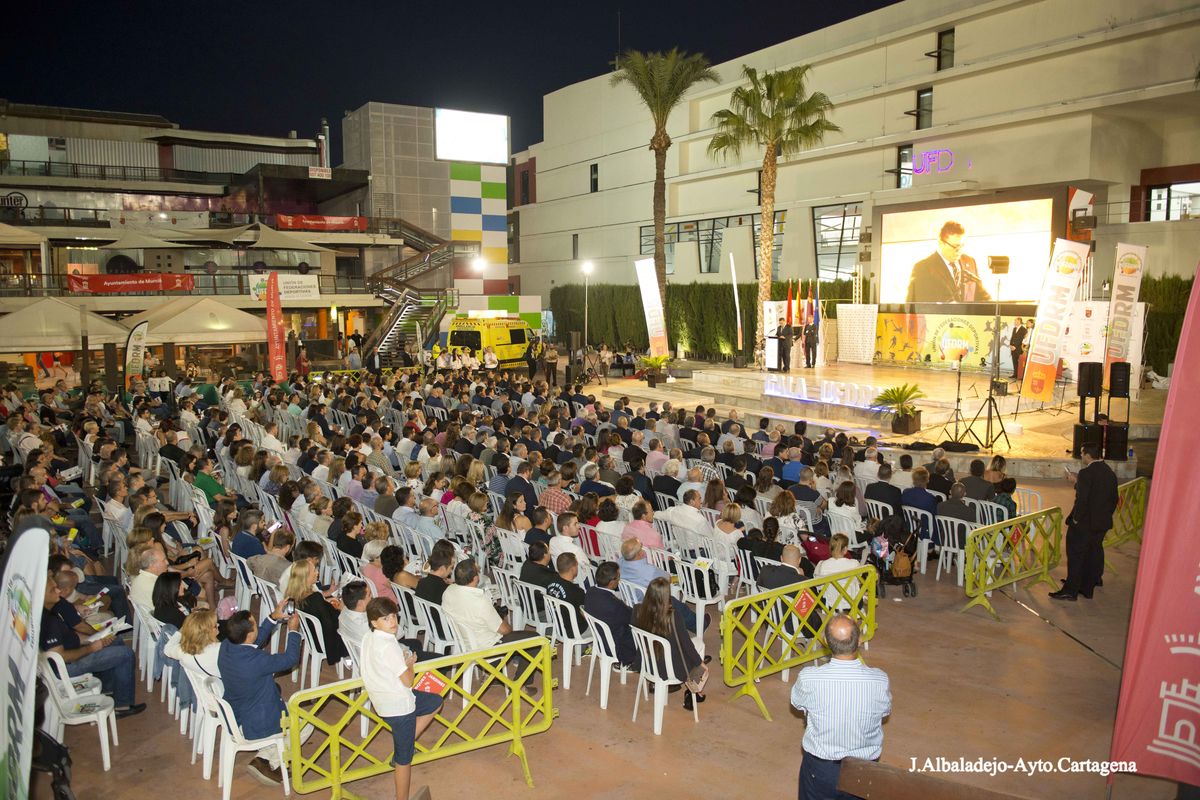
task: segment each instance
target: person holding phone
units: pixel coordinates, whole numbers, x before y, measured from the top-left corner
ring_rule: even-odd
[[[293,562],[284,596],[287,600],[294,601],[296,609],[316,618],[322,629],[327,664],[334,665],[348,655],[344,643],[338,633],[339,613],[342,607],[341,601],[336,597],[336,590],[330,593],[334,595],[330,600],[317,588],[317,571],[312,562],[308,560]]]
[[[397,603],[389,597],[377,597],[366,605],[366,616],[372,631],[363,639],[360,661],[363,682],[374,709],[392,729],[394,750],[392,760],[394,768],[395,795],[398,800],[407,800],[410,791],[411,765],[415,750],[415,741],[430,725],[443,703],[442,696],[413,688],[415,654],[400,644],[396,639],[399,626]]]

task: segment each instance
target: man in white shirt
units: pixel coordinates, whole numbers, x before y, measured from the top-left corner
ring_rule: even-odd
[[[168,564],[165,554],[160,546],[156,544],[151,546],[141,553],[139,560],[140,572],[132,579],[129,596],[132,601],[148,609],[153,609],[153,590],[159,576],[168,569]]]
[[[729,426],[727,432],[721,434],[717,439],[716,446],[718,450],[725,451],[725,443],[730,441],[733,445],[733,452],[738,455],[743,454],[745,443],[742,434],[741,426],[735,423]]]
[[[682,483],[678,489],[677,496],[680,500],[685,502],[684,497],[688,491],[695,491],[702,493],[705,488],[704,476],[702,471],[697,467],[692,467],[686,474],[687,480]]]
[[[132,529],[133,519],[133,513],[126,503],[128,491],[124,478],[118,477],[109,481],[107,488],[108,499],[104,503],[102,510],[102,516],[118,525],[121,531],[126,535]]]
[[[851,757],[866,760],[877,760],[881,755],[883,740],[882,720],[891,713],[891,696],[888,676],[882,670],[866,666],[858,657],[859,629],[855,621],[843,614],[836,614],[827,623],[825,635],[832,657],[827,664],[802,669],[791,691],[791,706],[806,714],[806,727],[803,739],[803,757],[799,780],[800,797],[833,797],[838,795],[837,786],[842,759]]]
[[[314,480],[322,482],[328,482],[329,472],[329,467],[333,457],[330,451],[326,450],[320,452],[317,457],[318,464],[312,471],[311,476]]]
[[[701,511],[702,499],[699,491],[693,488],[682,493],[682,503],[672,507],[655,512],[655,518],[667,521],[670,525],[686,528],[697,533],[708,535],[712,533],[712,528],[707,519]]]
[[[855,479],[861,479],[873,482],[878,479],[878,452],[876,448],[872,446],[865,449],[864,454],[864,459],[855,463],[854,470]]]
[[[486,649],[500,644],[536,636],[532,631],[514,631],[508,622],[500,616],[485,590],[479,588],[479,575],[477,563],[472,559],[464,559],[457,564],[454,570],[454,584],[446,588],[442,601],[442,609],[451,618],[469,650]],[[522,664],[518,669],[518,673],[524,669]]]
[[[270,422],[264,426],[264,432],[259,448],[276,454],[283,458],[286,454],[286,446],[277,438],[278,426],[275,422]]]
[[[556,564],[559,556],[563,553],[572,553],[579,563],[587,563],[588,556],[578,543],[578,538],[580,531],[580,526],[576,515],[571,512],[565,512],[558,517],[557,523],[559,534],[551,538],[549,546],[549,552],[552,562]],[[582,584],[582,575],[577,575],[576,582]]]

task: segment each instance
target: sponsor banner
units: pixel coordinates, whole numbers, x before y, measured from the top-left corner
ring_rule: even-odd
[[[136,293],[178,291],[189,292],[194,291],[194,277],[186,274],[164,273],[140,273],[136,274],[68,274],[68,285],[70,293],[81,294]]]
[[[651,356],[664,356],[669,354],[665,320],[655,270],[653,258],[636,260],[635,264],[647,326]]]
[[[279,274],[275,272],[270,272],[267,278],[266,298],[267,314],[268,354],[271,376],[279,384],[287,379],[287,368],[285,342],[279,286]]]
[[[365,232],[367,228],[367,218],[363,216],[340,216],[297,214],[293,215],[283,214],[276,214],[276,228],[282,230],[338,231]]]
[[[41,618],[44,600],[50,538],[48,531],[41,527],[29,527],[19,531],[9,540],[3,563],[3,590],[0,594],[0,648],[6,667],[0,671],[0,712],[7,734],[2,739],[3,759],[0,763],[0,796],[14,800],[28,800],[31,765]]]
[[[1122,669],[1122,677],[1110,757],[1136,763],[1136,772],[1194,786],[1200,784],[1200,684],[1197,680],[1200,657],[1200,597],[1197,592],[1197,565],[1200,561],[1200,537],[1177,535],[1180,520],[1195,519],[1200,512],[1200,492],[1195,491],[1194,458],[1200,443],[1200,428],[1195,425],[1195,399],[1200,393],[1200,295],[1192,293],[1184,320],[1164,414],[1138,560],[1138,570]]]
[[[948,366],[960,360],[970,367],[983,367],[989,361],[993,346],[994,315],[905,314],[901,313],[879,313],[876,324],[876,346],[874,356],[876,362],[913,365]]]
[[[1088,245],[1057,238],[1043,283],[1035,329],[1031,334],[1021,392],[1021,397],[1042,402],[1052,402],[1057,369],[1078,284],[1090,250]]]
[[[1115,362],[1128,362],[1140,365],[1140,359],[1131,359],[1131,345],[1140,346],[1140,337],[1134,342],[1132,335],[1140,287],[1146,264],[1147,247],[1118,243],[1116,249],[1116,257],[1110,307],[1108,313],[1108,326],[1105,351],[1104,385],[1107,389],[1110,365]]]
[[[279,273],[271,272],[270,277],[275,278],[280,301],[313,300],[320,300],[319,281],[318,275],[305,275],[290,273]],[[257,276],[251,276],[253,280],[248,280],[248,293],[255,301],[266,302],[267,298],[269,280],[267,275]]]
[[[125,355],[125,376],[127,389],[131,384],[134,378],[141,378],[144,368],[147,335],[149,326],[148,321],[143,321],[135,326],[130,332],[126,342]]]
[[[740,308],[740,301],[738,288],[736,268],[734,260],[734,255],[731,251],[729,255],[730,259],[732,288],[735,307],[735,314],[737,322],[737,351],[742,351],[744,347],[744,340],[743,323]]]

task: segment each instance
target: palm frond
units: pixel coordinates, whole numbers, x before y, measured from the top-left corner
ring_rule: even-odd
[[[703,54],[690,54],[674,48],[667,53],[655,52],[628,51],[619,56],[616,61],[617,70],[610,80],[611,85],[616,86],[626,82],[637,92],[649,110],[657,131],[664,130],[671,111],[681,102],[684,96],[692,87],[701,82],[718,82],[717,74]]]

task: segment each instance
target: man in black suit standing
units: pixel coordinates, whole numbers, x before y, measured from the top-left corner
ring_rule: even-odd
[[[803,328],[803,340],[806,368],[813,368],[817,359],[817,347],[819,339],[819,335],[818,326],[810,321]]]
[[[784,318],[780,318],[776,337],[778,341],[780,353],[779,358],[780,368],[782,372],[790,372],[790,363],[791,351],[793,343],[793,328]]]
[[[1118,502],[1117,479],[1111,468],[1100,459],[1100,445],[1088,444],[1083,447],[1082,454],[1083,468],[1072,478],[1076,491],[1075,501],[1069,516],[1066,545],[1068,567],[1067,578],[1059,591],[1049,594],[1052,599],[1076,601],[1078,594],[1090,599],[1096,586],[1102,585],[1101,578],[1104,564],[1103,539],[1113,524],[1113,516]]]
[[[1016,318],[1010,336],[1009,344],[1014,376],[1017,376],[1019,372],[1019,359],[1023,351],[1023,345],[1028,331],[1021,318]]]
[[[991,298],[984,287],[973,258],[963,253],[965,228],[957,222],[948,221],[941,228],[935,252],[913,266],[907,296],[907,303],[932,302],[991,302]]]

